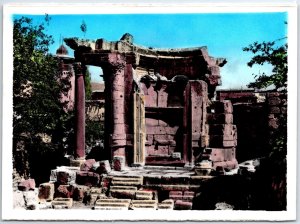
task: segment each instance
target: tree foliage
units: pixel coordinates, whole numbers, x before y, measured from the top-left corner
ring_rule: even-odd
[[[67,94],[70,86],[69,77],[64,77],[59,69],[60,61],[56,58],[49,54],[49,46],[54,42],[51,35],[46,34],[46,25],[50,22],[50,17],[46,15],[44,23],[34,25],[32,19],[25,17],[14,19],[13,28],[13,108],[14,112],[13,117],[13,131],[14,153],[17,153],[20,142],[24,143],[21,148],[25,148],[27,155],[29,167],[32,171],[38,155],[47,155],[55,153],[63,154],[63,146],[67,132],[69,131],[69,122],[72,117],[65,109],[67,102],[61,102],[62,94]],[[26,175],[30,175],[25,172],[26,167],[18,171]]]
[[[92,96],[91,78],[91,74],[88,69],[86,69],[85,78],[85,96],[86,100],[91,100]]]
[[[271,74],[261,73],[263,74],[253,74],[256,80],[248,85],[249,88],[257,88],[259,89],[268,87],[274,85],[277,90],[282,88],[286,89],[287,85],[287,74],[288,70],[287,59],[287,51],[288,45],[284,44],[279,46],[277,45],[278,41],[281,41],[282,39],[270,42],[263,42],[261,43],[255,42],[247,47],[243,48],[243,51],[250,52],[254,54],[253,58],[248,62],[248,66],[251,67],[256,64],[258,65],[271,64],[273,67]]]
[[[87,26],[84,20],[83,19],[81,26],[80,24],[80,29],[84,34],[85,37],[87,30]]]

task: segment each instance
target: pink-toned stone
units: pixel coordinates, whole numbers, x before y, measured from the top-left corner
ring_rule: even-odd
[[[73,194],[74,188],[72,185],[59,185],[57,189],[55,191],[54,197],[67,198],[71,198]]]
[[[94,163],[96,162],[95,159],[89,159],[87,160],[81,165],[80,170],[83,171],[90,171],[92,168]]]
[[[113,161],[113,169],[116,171],[123,171],[125,167],[125,156],[114,156]]]
[[[75,136],[76,140],[75,145],[75,157],[78,158],[84,158],[85,156],[85,95],[84,72],[81,66],[81,63],[76,62],[78,63],[74,63],[75,79],[75,126],[76,124],[75,132]]]
[[[100,175],[96,173],[84,171],[81,171],[76,173],[76,182],[78,185],[93,186],[98,186],[100,181]]]
[[[36,189],[35,188],[35,180],[33,179],[26,179],[28,180],[24,180],[20,182],[18,186],[18,190],[23,191],[27,191]]]
[[[230,100],[226,100],[222,101],[219,101],[215,102],[215,113],[219,113],[232,114],[233,112],[233,108],[232,104]]]
[[[158,92],[158,97],[157,95],[158,99],[157,101],[158,103],[158,107],[167,107],[168,94],[162,89],[159,91]]]

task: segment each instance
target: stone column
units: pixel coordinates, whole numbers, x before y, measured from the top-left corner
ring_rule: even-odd
[[[108,56],[108,67],[104,70],[106,78],[106,82],[109,81],[110,90],[108,90],[110,97],[110,102],[105,102],[110,104],[110,116],[111,122],[109,122],[111,126],[110,129],[110,142],[111,156],[115,164],[119,164],[114,166],[115,170],[122,170],[125,164],[126,158],[125,159],[126,154],[125,150],[126,146],[126,134],[127,132],[125,118],[125,103],[131,103],[129,102],[125,102],[125,76],[126,58],[118,53],[110,53]]]
[[[75,120],[76,118],[75,125],[75,136],[76,140],[75,145],[75,158],[78,159],[84,159],[85,157],[85,85],[84,81],[85,69],[84,65],[83,67],[80,62],[78,62],[73,64],[75,73]]]

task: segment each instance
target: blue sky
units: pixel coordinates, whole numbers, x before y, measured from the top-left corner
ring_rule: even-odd
[[[65,37],[76,37],[90,39],[94,39],[103,38],[110,41],[119,40],[124,33],[131,33],[134,37],[135,44],[149,47],[166,48],[194,47],[207,46],[209,54],[214,57],[223,57],[227,59],[228,63],[221,69],[222,85],[220,88],[245,88],[248,83],[253,80],[252,73],[265,72],[271,72],[271,67],[267,65],[262,67],[258,66],[251,68],[247,67],[247,63],[250,59],[252,54],[242,51],[242,48],[247,46],[255,41],[271,41],[287,36],[287,26],[283,23],[287,21],[287,12],[276,12],[274,13],[226,13],[172,14],[123,14],[87,15],[51,15],[51,20],[46,32],[53,35],[55,42],[50,48],[50,52],[54,54],[60,43],[60,36]],[[101,81],[99,69],[90,68],[92,75],[92,81]],[[38,23],[43,20],[44,16],[34,15],[25,15],[34,19],[34,23]],[[85,37],[80,28],[83,19],[87,25],[87,31]],[[20,16],[15,14],[15,18]],[[70,54],[73,54],[70,49]]]

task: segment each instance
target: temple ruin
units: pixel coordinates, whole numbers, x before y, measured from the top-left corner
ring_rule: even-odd
[[[65,39],[66,44],[74,50],[75,60],[74,68],[76,76],[75,86],[76,130],[76,159],[84,159],[85,155],[85,116],[84,70],[87,65],[102,67],[105,84],[105,156],[109,161],[114,161],[113,166],[114,170],[121,170],[126,166],[162,165],[169,166],[187,166],[192,167],[203,160],[211,159],[214,169],[218,166],[229,168],[234,168],[237,163],[235,157],[236,135],[236,128],[233,124],[232,113],[232,106],[230,101],[216,102],[212,103],[216,88],[221,82],[220,69],[227,61],[223,58],[214,58],[209,55],[206,47],[174,49],[157,49],[138,46],[133,43],[133,36],[125,33],[120,40],[111,42],[101,39],[90,41],[73,38]]]

